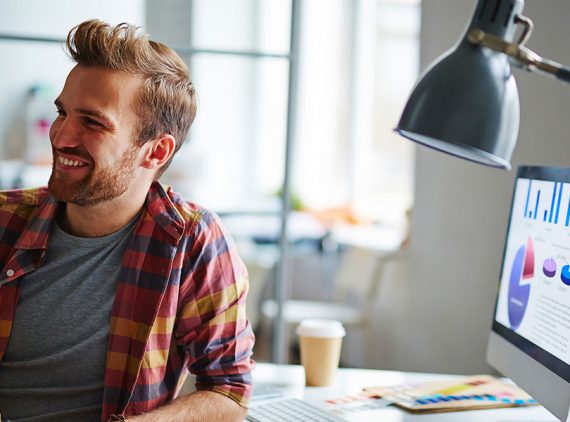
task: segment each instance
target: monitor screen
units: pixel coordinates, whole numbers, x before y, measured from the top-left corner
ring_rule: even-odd
[[[548,372],[570,384],[570,168],[534,167],[519,167],[515,185],[509,223],[507,232],[492,331],[523,354],[540,365],[532,370],[540,372],[540,367],[544,367]],[[498,360],[503,362],[497,368],[518,382],[514,371],[524,372],[524,361],[513,353],[511,358],[507,356],[497,357],[492,353],[489,360],[492,365]],[[527,386],[520,386],[533,394]],[[528,379],[522,376],[523,383]],[[535,397],[540,402],[540,397]]]

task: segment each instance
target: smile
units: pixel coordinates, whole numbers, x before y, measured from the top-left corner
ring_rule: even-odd
[[[70,160],[61,156],[58,156],[58,161],[59,163],[67,166],[76,167],[82,167],[87,165],[87,163],[74,160]]]

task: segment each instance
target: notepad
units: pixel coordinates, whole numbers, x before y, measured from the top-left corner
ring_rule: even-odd
[[[390,386],[369,387],[364,389],[367,393],[393,401],[395,405],[411,412],[418,413],[432,413],[507,407],[536,405],[537,403],[534,399],[521,389],[515,386],[488,375],[477,375],[449,381],[440,381],[417,384],[409,384]]]

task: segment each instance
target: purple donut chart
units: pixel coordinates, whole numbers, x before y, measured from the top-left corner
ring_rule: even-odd
[[[565,265],[562,267],[561,274],[561,279],[564,284],[570,286],[570,265]]]
[[[508,293],[508,312],[509,322],[513,330],[517,330],[521,324],[525,314],[530,296],[531,284],[527,283],[521,284],[521,280],[531,278],[533,274],[534,262],[534,250],[532,240],[530,237],[525,245],[520,246],[515,255],[511,269]],[[570,268],[568,268],[568,275],[570,280]]]
[[[554,277],[556,273],[557,269],[557,265],[555,261],[553,259],[549,258],[544,261],[543,266],[543,271],[544,275],[550,278]]]

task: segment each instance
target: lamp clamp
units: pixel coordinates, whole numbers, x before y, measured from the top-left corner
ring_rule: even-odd
[[[541,72],[566,82],[570,84],[570,67],[565,66],[556,62],[544,58],[528,48],[524,45],[529,38],[532,31],[533,25],[531,19],[518,14],[515,18],[515,22],[523,27],[520,39],[514,43],[509,42],[495,35],[486,32],[476,27],[469,30],[467,37],[468,41],[475,45],[488,48],[494,51],[505,54],[509,57],[512,64],[522,69],[532,72]]]

